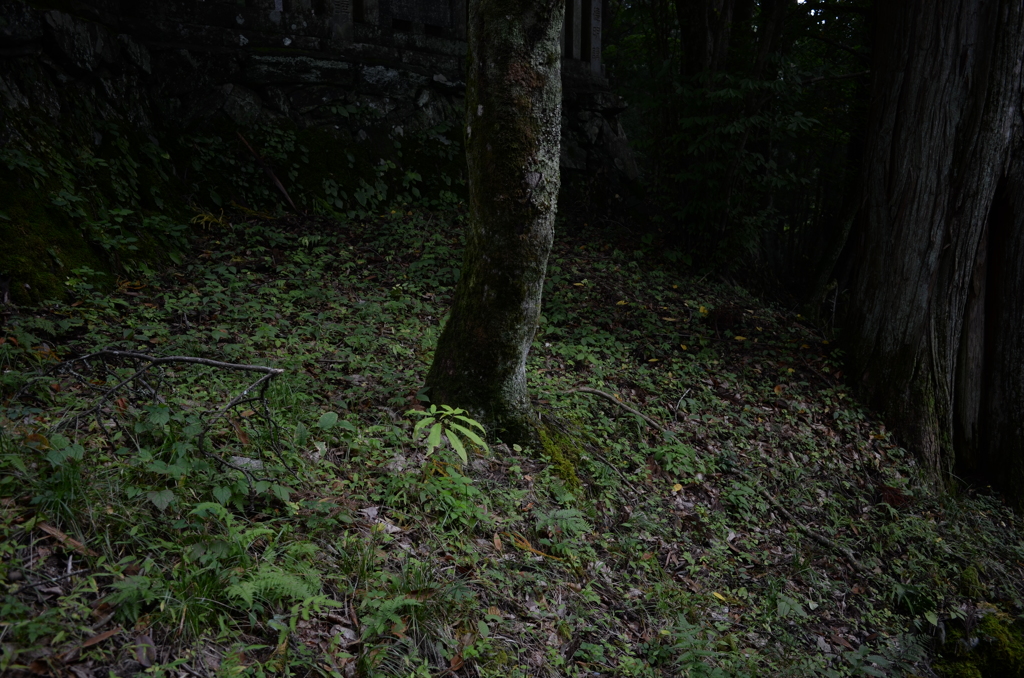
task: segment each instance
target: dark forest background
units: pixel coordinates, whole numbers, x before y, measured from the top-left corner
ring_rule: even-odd
[[[1021,8],[1011,2],[805,2],[734,0],[613,2],[608,68],[617,88],[632,104],[626,122],[643,171],[641,186],[650,210],[645,219],[694,271],[714,271],[796,299],[844,346],[850,378],[868,403],[885,413],[906,444],[921,456],[935,478],[993,481],[1018,498],[1022,479],[1019,413],[1021,407],[1020,268],[1022,209],[1020,198]]]
[[[649,2],[612,2],[606,63],[616,90],[631,103],[625,121],[643,172],[642,188],[651,210],[650,221],[686,254],[684,261],[699,268],[766,278],[807,301],[815,294],[824,295],[837,247],[849,225],[856,195],[870,91],[873,3],[865,1],[816,3],[734,1],[708,2],[653,0]]]
[[[470,34],[462,0],[0,1],[0,583],[0,674],[161,675],[175,667],[191,675],[534,676],[1024,676],[1024,547],[1018,519],[1024,495],[1024,8],[1020,0],[594,0],[573,17],[602,24],[603,60],[563,51],[560,167],[554,106],[530,108],[529,89],[557,92],[553,57],[541,79],[506,49],[514,96],[469,73],[466,50],[495,46]],[[527,306],[492,283],[523,280],[532,266],[531,309],[508,332],[456,330],[455,336],[514,344],[515,385],[537,439],[499,441],[468,403],[431,402],[429,371],[467,279],[517,313]],[[467,164],[466,122],[489,154],[488,133],[520,152],[542,137],[547,180],[507,149]],[[521,132],[543,108],[547,133],[512,138],[500,122],[475,123],[504,97]],[[530,16],[554,57],[559,5],[532,0],[549,13]],[[544,237],[518,261],[520,214],[544,223]],[[475,370],[485,354],[453,343],[456,361]],[[553,231],[548,193],[559,170],[562,190]],[[482,219],[473,199],[499,208]]]

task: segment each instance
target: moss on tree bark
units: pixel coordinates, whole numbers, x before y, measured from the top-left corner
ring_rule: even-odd
[[[559,178],[561,95],[559,39],[564,10],[564,0],[474,0],[469,5],[469,58],[465,136],[469,176],[469,222],[462,274],[456,288],[451,315],[443,331],[427,379],[431,402],[466,408],[492,432],[508,441],[537,443],[536,420],[527,396],[525,364],[538,322],[545,271],[552,242]]]

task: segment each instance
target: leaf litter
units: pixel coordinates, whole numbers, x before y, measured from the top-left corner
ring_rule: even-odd
[[[343,224],[319,218],[228,215],[199,234],[194,258],[157,275],[136,271],[110,294],[82,292],[72,302],[9,310],[0,331],[2,558],[1,671],[14,675],[133,675],[147,669],[182,675],[555,676],[931,675],[948,633],[970,639],[981,618],[1021,614],[1024,550],[1015,516],[982,487],[939,496],[877,418],[857,403],[841,376],[842,355],[806,318],[731,285],[682,276],[652,245],[639,249],[613,232],[560,233],[549,269],[543,314],[528,366],[535,404],[559,432],[547,450],[473,447],[433,446],[414,434],[424,376],[459,273],[461,213],[402,212]],[[217,362],[274,368],[262,392]],[[140,373],[137,354],[199,357],[194,364],[160,363]],[[105,358],[86,364],[80,359],[103,350]]]

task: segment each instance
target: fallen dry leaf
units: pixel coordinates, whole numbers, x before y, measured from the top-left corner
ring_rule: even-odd
[[[82,643],[81,648],[83,649],[104,641],[121,632],[121,627],[117,625],[117,627],[93,636]]]
[[[235,432],[239,440],[243,446],[248,446],[250,442],[249,436],[245,430],[243,430],[238,420],[229,416],[228,420]]]
[[[99,555],[85,546],[80,542],[70,537],[60,530],[45,523],[37,523],[36,527],[47,534],[56,539],[64,546],[69,546],[81,554],[94,557]]]
[[[834,644],[838,644],[843,646],[852,651],[855,649],[848,641],[836,634],[830,634],[830,641]]]
[[[147,668],[151,667],[156,662],[156,650],[155,645],[151,637],[147,634],[141,634],[136,639],[135,655],[138,662],[143,666]]]

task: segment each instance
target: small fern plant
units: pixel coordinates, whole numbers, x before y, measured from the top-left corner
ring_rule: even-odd
[[[426,430],[426,452],[428,456],[436,449],[442,446],[445,439],[465,465],[468,461],[465,441],[471,442],[486,452],[488,448],[483,438],[485,431],[483,426],[469,416],[466,410],[443,405],[431,405],[429,409],[424,411],[410,411],[408,415],[420,417],[413,430],[413,439],[415,443]],[[479,433],[472,429],[479,429]]]

